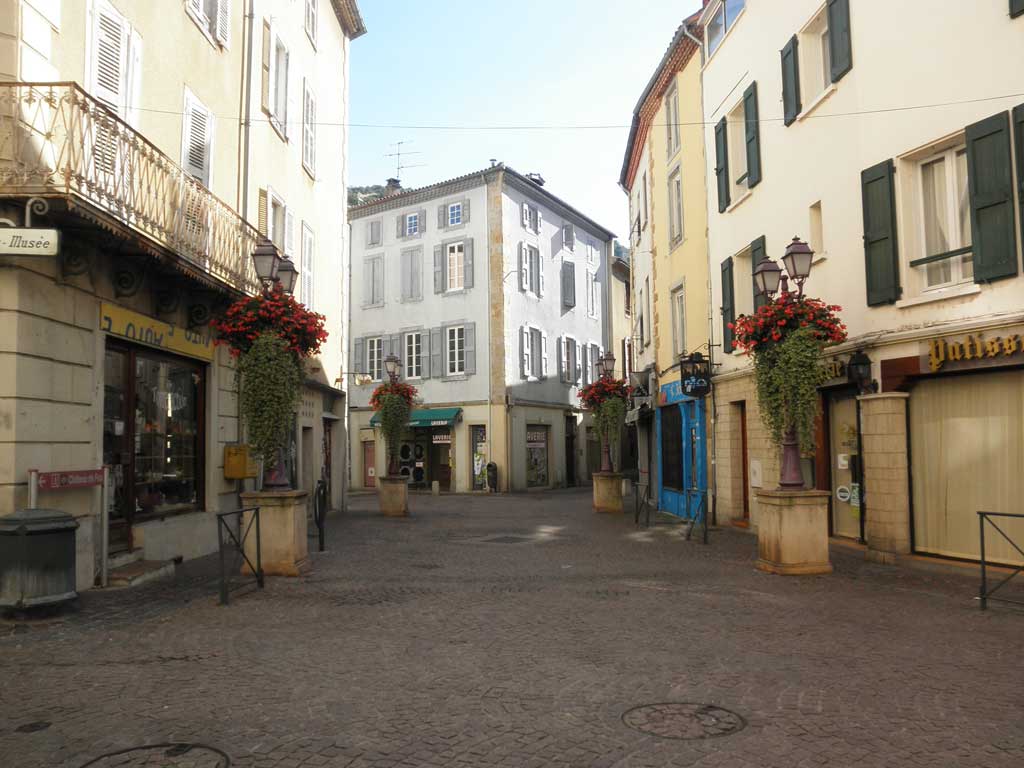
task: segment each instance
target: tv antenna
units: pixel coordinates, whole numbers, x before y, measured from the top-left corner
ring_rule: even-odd
[[[403,156],[423,154],[417,151],[403,151],[403,145],[413,142],[403,140],[390,145],[396,148],[395,152],[384,155],[384,157],[396,159],[396,178],[401,178],[402,170],[410,168],[425,167],[425,164],[403,164],[402,161]]]

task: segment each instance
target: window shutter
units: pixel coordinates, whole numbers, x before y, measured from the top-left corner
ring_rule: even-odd
[[[304,101],[303,108],[303,161],[310,171],[315,170],[316,144],[316,108],[315,97],[304,80],[303,97]]]
[[[745,139],[748,177],[747,182],[749,188],[755,187],[761,180],[761,157],[759,131],[759,113],[757,83],[753,82],[745,91],[744,98]]]
[[[182,164],[186,172],[208,187],[210,180],[211,138],[212,126],[211,115],[190,91],[186,90],[184,103]]]
[[[545,296],[545,266],[539,249],[533,251],[537,273],[537,282],[538,296]]]
[[[446,204],[438,205],[438,231],[442,230],[446,228],[448,223],[447,218],[447,213],[448,207]]]
[[[400,264],[401,274],[400,278],[401,292],[401,297],[404,302],[411,298],[412,290],[411,277],[412,279],[412,253],[408,251],[403,251],[400,256]]]
[[[258,194],[257,230],[264,237],[268,237],[268,191],[264,188],[260,188]]]
[[[784,122],[787,127],[792,124],[800,113],[802,108],[801,101],[798,56],[798,39],[795,34],[782,50],[781,54],[783,89]]]
[[[294,215],[290,210],[286,209],[285,220],[284,247],[284,255],[290,258],[294,256]]]
[[[419,365],[421,378],[431,378],[431,373],[430,351],[431,349],[431,335],[429,331],[419,333],[420,339],[420,348]]]
[[[1021,225],[1022,236],[1024,236],[1024,104],[1016,107],[1013,111],[1014,134],[1015,150],[1017,165],[1018,201],[1020,207]],[[1019,0],[1020,6],[1024,14],[1024,0]]]
[[[474,375],[476,371],[475,327],[475,322],[471,322],[464,325],[464,371],[466,375]]]
[[[365,338],[356,338],[354,341],[354,369],[356,373],[366,373],[366,357]]]
[[[400,355],[401,342],[401,338],[400,334],[392,334],[384,337],[384,358],[394,355],[396,356]]]
[[[894,303],[901,295],[899,272],[894,183],[894,166],[892,160],[887,160],[862,172],[861,176],[867,295],[867,305],[872,306]]]
[[[580,358],[581,364],[581,379],[583,384],[585,385],[590,383],[590,358],[588,345],[583,344],[581,348]]]
[[[427,228],[426,225],[427,217],[427,213],[426,209],[422,209],[418,211],[418,235],[421,235],[426,232]]]
[[[436,245],[433,250],[434,286],[434,294],[443,293],[445,289],[444,276],[444,256],[442,246]]]
[[[562,292],[563,306],[569,308],[575,307],[575,265],[571,262],[563,262],[562,267]]]
[[[217,16],[214,27],[214,35],[216,40],[226,48],[229,44],[230,26],[230,0],[217,0]]]
[[[541,332],[541,347],[540,351],[541,357],[541,377],[546,378],[549,374],[548,338],[546,333]]]
[[[373,290],[373,294],[376,305],[381,306],[385,303],[384,288],[384,260],[382,255],[374,260],[375,266],[373,273],[373,279],[374,283]]]
[[[365,224],[366,230],[366,246],[371,246],[378,245],[375,238],[374,225],[377,222],[370,221]]]
[[[116,114],[123,115],[127,92],[126,76],[128,49],[128,26],[124,18],[118,14],[110,5],[96,3],[93,23],[93,33],[91,77],[94,96]]]
[[[766,250],[766,239],[764,235],[751,242],[751,255],[752,275],[758,264],[767,259]],[[757,290],[756,280],[752,279],[753,287],[753,305],[755,313],[761,307],[768,303],[767,298]]]
[[[1015,18],[1024,14],[1024,0],[1010,0],[1010,14],[1011,18]]]
[[[573,361],[574,365],[573,378],[573,382],[577,384],[580,383],[582,375],[582,368],[580,364],[582,349],[581,345],[578,342],[574,344],[574,354]]]
[[[423,298],[422,283],[422,249],[417,249],[410,254],[410,282],[411,292],[410,297],[414,300],[419,300]]]
[[[726,118],[723,117],[718,123],[715,128],[716,175],[717,179],[718,203],[718,209],[720,213],[725,211],[730,203],[730,182],[728,165],[727,132]]]
[[[530,223],[529,205],[524,201],[521,205],[521,211],[522,227],[529,227]]]
[[[535,231],[539,234],[542,229],[543,218],[542,213],[538,208],[536,219],[536,227]]]
[[[994,116],[968,126],[966,130],[968,174],[974,256],[974,276],[976,282],[986,282],[1018,275],[1016,246],[1014,199],[1011,161],[1009,113],[1002,112]]]
[[[273,45],[271,30],[271,26],[268,20],[264,19],[263,24],[263,31],[261,65],[261,103],[262,109],[266,112],[271,112],[272,103],[271,100],[271,64]]]
[[[850,22],[849,0],[828,0],[827,14],[831,65],[831,81],[837,84],[852,68],[852,46]]]
[[[463,224],[468,224],[470,221],[470,201],[468,197],[462,201],[462,220]]]
[[[396,217],[396,238],[403,238],[405,235],[405,215],[400,215]]]
[[[530,354],[529,343],[529,329],[525,326],[521,326],[519,330],[520,346],[520,379],[526,379],[530,370],[530,362],[529,358]]]
[[[430,359],[431,375],[435,377],[440,377],[444,376],[443,363],[443,355],[442,332],[442,328],[434,328],[429,331],[430,339]]]
[[[529,270],[528,256],[524,243],[520,242],[518,247],[519,253],[519,263],[520,285],[521,291],[529,291],[530,287]]]
[[[474,287],[474,263],[473,242],[473,238],[468,238],[462,242],[464,248],[463,257],[464,283],[464,288],[469,289]]]
[[[313,292],[315,240],[312,230],[304,224],[302,230],[302,263],[301,274],[302,286],[301,290],[303,303],[310,309],[314,309]]]
[[[557,363],[559,371],[559,379],[562,383],[567,381],[566,370],[566,362],[567,358],[566,351],[566,342],[565,337],[559,337],[557,341]]]
[[[734,286],[733,279],[733,260],[731,256],[721,263],[722,299],[722,318],[723,352],[729,355],[733,350],[733,342],[734,334],[729,325],[735,322]]]

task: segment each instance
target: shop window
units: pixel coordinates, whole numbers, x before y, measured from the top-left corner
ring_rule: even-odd
[[[679,491],[683,491],[682,414],[681,409],[676,405],[660,408],[661,428],[661,462],[662,484],[664,488]]]

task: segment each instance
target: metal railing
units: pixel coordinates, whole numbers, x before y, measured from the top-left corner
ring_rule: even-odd
[[[264,576],[261,561],[260,507],[252,507],[217,514],[218,528],[218,548],[220,564],[220,603],[224,605],[229,604],[231,591],[252,582],[243,581],[232,587],[233,578],[231,574],[240,574],[243,561],[247,565],[260,589],[264,588]],[[245,551],[245,545],[249,535],[254,532],[255,538],[255,565]],[[227,563],[226,550],[232,551],[234,555],[230,568]],[[234,529],[228,522],[228,518],[236,517]],[[248,523],[244,522],[247,511],[252,513]]]
[[[255,294],[260,286],[250,256],[258,240],[257,229],[111,110],[75,83],[22,83],[0,82],[0,196],[64,197],[71,204],[87,203],[94,209],[155,242],[198,271],[203,272],[239,290]]]
[[[988,600],[1024,605],[1024,601],[1001,597],[993,597],[993,594],[1004,586],[1012,579],[1024,570],[1024,565],[1016,567],[1011,573],[990,589],[988,589],[986,547],[986,525],[992,527],[1004,539],[1024,558],[1024,552],[992,518],[1024,519],[1024,514],[999,513],[978,511],[979,522],[981,581],[979,589],[980,608],[986,610]]]

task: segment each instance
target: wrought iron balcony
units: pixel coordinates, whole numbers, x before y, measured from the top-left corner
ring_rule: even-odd
[[[250,256],[259,236],[257,230],[142,135],[74,83],[0,83],[0,198],[34,196],[66,199],[69,206],[138,233],[191,272],[199,272],[237,290],[255,294],[260,286]]]

